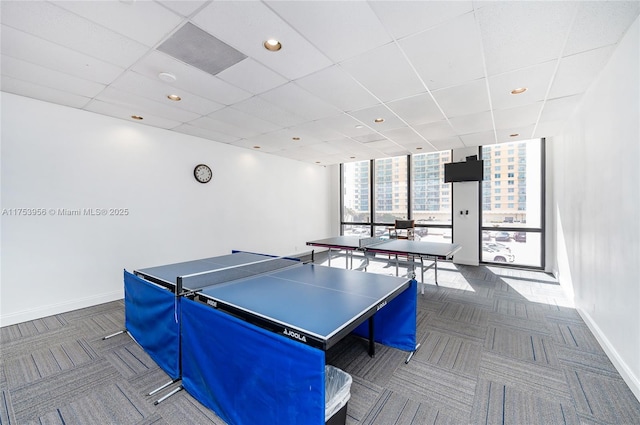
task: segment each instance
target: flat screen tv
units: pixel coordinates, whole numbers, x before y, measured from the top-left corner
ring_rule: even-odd
[[[483,160],[476,160],[474,161],[470,161],[450,163],[444,164],[444,182],[456,182],[479,181],[483,180]]]

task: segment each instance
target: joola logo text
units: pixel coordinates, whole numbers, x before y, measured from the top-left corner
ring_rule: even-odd
[[[284,335],[294,338],[298,340],[307,343],[306,338],[304,335],[300,335],[299,333],[289,330],[285,328],[283,332]]]
[[[377,310],[376,311],[380,310],[381,309],[385,306],[386,306],[387,302],[388,301],[383,301],[382,303],[377,306]]]

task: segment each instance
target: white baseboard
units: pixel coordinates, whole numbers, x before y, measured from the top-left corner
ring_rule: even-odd
[[[584,321],[596,338],[620,375],[629,387],[639,402],[640,400],[640,380],[638,376],[635,376],[624,360],[620,357],[615,349],[588,313],[577,307],[576,309]]]
[[[0,328],[11,325],[71,311],[121,299],[123,298],[123,289],[117,291],[106,293],[84,298],[72,300],[61,303],[41,306],[4,315],[0,315]]]

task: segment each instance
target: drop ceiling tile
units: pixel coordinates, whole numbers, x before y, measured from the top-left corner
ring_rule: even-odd
[[[190,16],[199,9],[203,6],[209,2],[209,0],[191,0],[187,1],[181,0],[157,0],[158,2],[177,13],[185,17]]]
[[[279,107],[268,101],[257,96],[255,96],[234,104],[233,108],[255,116],[264,120],[278,125],[284,127],[294,126],[308,121],[308,119]]]
[[[419,125],[414,127],[417,132],[426,139],[430,142],[434,140],[452,137],[455,137],[455,133],[451,127],[451,126],[446,120],[442,120],[437,122]]]
[[[379,101],[359,84],[346,72],[339,65],[334,65],[295,81],[300,86],[343,111],[349,111],[356,110],[376,105]]]
[[[148,46],[154,46],[158,40],[166,36],[180,24],[182,17],[155,2],[147,1],[109,1],[101,3],[99,8],[91,1],[65,1],[52,1],[56,5],[102,26]],[[140,25],[148,20],[149,16],[153,16],[153,25]]]
[[[216,111],[208,115],[211,119],[222,121],[254,132],[258,134],[265,133],[277,130],[279,126],[233,108],[228,107]]]
[[[564,54],[569,55],[609,45],[616,44],[627,29],[640,14],[640,1],[581,1],[579,6],[575,21],[565,47]]]
[[[538,120],[543,103],[542,101],[534,103],[507,109],[494,110],[494,120],[496,129],[519,127],[529,125],[535,124]]]
[[[259,94],[280,86],[288,82],[284,77],[252,59],[248,58],[221,72],[216,76],[224,81],[252,94]]]
[[[324,118],[316,121],[319,125],[323,126],[328,129],[332,129],[341,135],[350,136],[357,136],[367,134],[373,131],[370,126],[363,125],[360,121],[345,113]]]
[[[482,2],[483,7],[476,10],[476,14],[482,37],[487,72],[489,76],[525,67],[559,58],[579,2],[515,2],[499,1],[487,3]]]
[[[170,104],[149,99],[139,95],[134,94],[128,91],[119,90],[112,86],[110,86],[100,93],[95,99],[105,103],[116,105],[129,111],[127,116],[134,115],[141,115],[146,119],[146,115],[150,114],[157,117],[181,123],[187,122],[200,117],[200,114],[184,110]]]
[[[238,139],[254,137],[258,135],[258,132],[241,127],[205,116],[203,117],[197,118],[188,123],[193,126],[202,128],[208,130],[214,131],[231,136]]]
[[[388,43],[392,41],[374,12],[370,8],[367,2],[324,2],[320,1],[300,2],[269,1],[268,6],[273,9],[286,21],[321,51],[335,62],[339,62]]]
[[[557,60],[553,60],[544,63],[521,69],[489,77],[489,82],[491,97],[492,107],[498,109],[504,109],[524,105],[543,100],[545,99],[557,66]],[[527,88],[527,91],[515,95],[510,92],[517,88]]]
[[[158,78],[159,74],[164,72],[172,74],[177,78],[173,83],[166,83],[168,87],[172,87],[185,90],[190,93],[196,94],[201,97],[223,105],[230,105],[251,97],[251,93],[234,86],[218,78],[196,68],[187,65],[166,54],[157,51],[153,51],[133,67],[132,70],[150,78]]]
[[[246,1],[216,1],[209,4],[191,19],[199,27],[220,39],[250,57],[290,80],[294,80],[331,65],[331,61],[262,2]],[[263,46],[263,42],[270,38],[277,38],[282,44],[282,49],[277,52],[268,51]]]
[[[453,149],[462,148],[466,146],[458,137],[452,137],[448,138],[444,138],[431,141],[435,147],[438,151],[449,150]]]
[[[540,119],[540,122],[551,122],[561,120],[566,120],[571,117],[579,105],[582,98],[582,94],[569,96],[566,97],[548,100],[545,102]]]
[[[506,129],[496,129],[497,139],[498,143],[516,142],[517,141],[527,140],[531,138],[533,134],[534,129],[534,125],[532,123],[531,125],[519,127],[515,127]],[[515,134],[519,134],[516,136],[511,136]]]
[[[74,94],[54,88],[42,86],[31,82],[16,79],[3,74],[0,81],[0,85],[3,92],[11,93],[22,96],[49,102],[56,104],[77,108],[83,108],[91,99],[88,97]]]
[[[417,133],[412,129],[408,127],[405,127],[386,131],[382,131],[382,134],[389,139],[402,146],[411,145],[421,145],[428,146],[429,144],[421,135]]]
[[[314,120],[323,118],[337,114],[339,110],[331,105],[315,96],[294,83],[289,83],[262,94],[259,97],[278,106],[283,109],[290,111],[309,120]]]
[[[319,142],[321,142],[341,137],[342,134],[334,129],[333,127],[327,126],[325,120],[318,120],[304,123],[290,128],[291,131],[303,139],[313,138]]]
[[[456,17],[473,11],[473,5],[471,1],[370,1],[369,4],[386,28],[396,40],[425,30],[444,23]]]
[[[279,130],[253,137],[251,140],[264,140],[272,144],[279,145],[281,149],[299,147],[322,142],[321,139],[312,135],[302,135],[296,128],[285,128]],[[299,140],[294,140],[294,138],[299,138]]]
[[[444,115],[429,93],[425,93],[395,101],[388,103],[389,108],[396,114],[406,122],[411,125],[416,125],[438,121],[444,119]]]
[[[398,128],[405,126],[406,124],[401,121],[395,114],[382,104],[373,107],[351,112],[348,114],[355,119],[361,122],[375,131],[380,131]],[[373,121],[378,118],[382,118],[385,122],[377,123]]]
[[[77,51],[91,56],[99,52],[100,60],[126,68],[130,66],[143,56],[149,50],[145,45],[101,26],[48,2],[36,1],[19,2],[10,1],[2,3],[1,20],[7,25]]]
[[[342,68],[352,75],[363,86],[381,101],[391,101],[415,95],[427,91],[424,87],[398,47],[395,43],[391,43],[358,56],[341,64]]]
[[[592,50],[574,55],[563,57],[560,61],[559,67],[554,79],[549,96],[551,98],[557,98],[581,93],[585,92],[603,68],[609,59],[614,49],[613,45],[601,48]]]
[[[449,121],[455,132],[457,135],[474,133],[492,130],[494,126],[491,111],[480,112],[480,113],[461,116],[450,118]]]
[[[235,142],[239,140],[239,138],[222,133],[212,130],[200,127],[195,126],[190,124],[183,124],[176,127],[172,128],[172,130],[180,133],[187,134],[217,142],[229,144]]]
[[[277,152],[289,147],[291,142],[289,141],[279,139],[271,138],[265,135],[261,135],[253,137],[245,138],[233,142],[232,145],[240,147],[250,149],[265,153]]]
[[[165,83],[154,77],[149,77],[129,70],[110,86],[122,92],[128,92],[166,105],[173,108],[178,108],[201,115],[205,115],[225,107],[218,103],[200,97],[191,93],[175,88],[170,85]],[[166,97],[171,94],[179,95],[182,99],[180,102],[171,101]]]
[[[109,103],[98,100],[92,100],[84,109],[88,111],[126,120],[130,122],[134,122],[143,125],[167,129],[173,128],[181,124],[180,122],[162,117],[155,116],[150,113],[145,113],[144,120],[140,121],[135,121],[131,119],[131,110],[129,106],[121,104]]]
[[[103,84],[109,84],[125,69],[90,56],[7,26],[2,24],[1,32],[2,54],[24,61],[87,80]]]
[[[382,139],[384,140],[380,140],[368,143],[368,147],[387,153],[390,152],[395,152],[402,149],[404,155],[409,154],[403,148],[399,146],[395,143],[386,139]]]
[[[48,87],[73,94],[91,98],[95,96],[105,88],[105,85],[53,70],[14,58],[1,55],[1,63],[2,75],[20,80],[37,82],[38,86]]]
[[[424,83],[431,90],[456,85],[484,77],[484,69],[481,38],[475,21],[474,14],[469,13],[450,20],[446,25],[442,25],[416,35],[403,39],[399,43]]]
[[[461,85],[438,90],[432,93],[437,103],[448,117],[453,117],[478,113],[490,110],[487,88],[485,79],[482,79]]]
[[[495,144],[496,142],[496,135],[494,131],[487,131],[462,135],[459,136],[463,142],[465,147],[470,147]]]
[[[375,132],[366,134],[362,135],[354,136],[352,138],[356,141],[365,144],[369,144],[376,141],[386,140],[385,136],[379,133]]]

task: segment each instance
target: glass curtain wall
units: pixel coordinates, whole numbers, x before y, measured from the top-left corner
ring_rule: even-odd
[[[544,139],[536,139],[517,142],[483,146],[481,155],[484,162],[484,179],[481,186],[481,210],[482,220],[481,231],[482,257],[480,261],[502,263],[540,268],[544,266],[543,238],[544,220],[543,212],[544,154]]]

